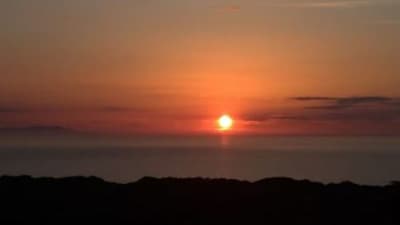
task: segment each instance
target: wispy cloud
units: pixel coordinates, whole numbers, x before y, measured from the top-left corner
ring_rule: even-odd
[[[400,25],[400,19],[384,19],[382,20],[377,20],[376,19],[375,24],[386,25]]]
[[[236,13],[241,11],[241,6],[239,5],[224,5],[226,6],[219,7],[216,9],[220,12],[225,13]]]
[[[225,11],[233,12],[237,12],[241,10],[241,7],[238,5],[230,5],[225,7]]]
[[[396,99],[388,97],[382,96],[369,96],[347,97],[336,97],[314,96],[302,96],[300,97],[296,97],[290,98],[293,100],[306,102],[318,102],[318,105],[311,106],[307,106],[304,108],[311,109],[326,109],[333,110],[349,108],[363,104],[381,104],[391,102]]]
[[[0,106],[0,113],[11,113],[22,112],[26,111],[25,109],[13,107],[4,106]]]
[[[311,119],[303,115],[286,114],[280,113],[282,114],[265,113],[259,112],[257,113],[250,113],[246,115],[242,116],[245,121],[256,122],[264,122],[274,120],[307,120]]]
[[[34,125],[36,126],[16,127],[0,127],[0,134],[34,134],[38,135],[43,134],[49,135],[50,134],[68,134],[66,133],[72,134],[77,131],[73,129],[57,125]]]
[[[112,106],[103,106],[105,107],[101,107],[97,109],[93,109],[96,111],[111,112],[122,112],[139,111],[143,111],[143,110],[131,107]]]
[[[338,8],[352,8],[369,6],[373,5],[380,4],[394,3],[396,1],[392,0],[317,0],[313,1],[296,1],[281,3],[277,5],[288,7],[309,8],[333,8],[331,9]]]
[[[257,111],[247,113],[243,118],[245,121],[259,123],[272,121],[315,122],[342,122],[346,123],[360,122],[372,124],[380,124],[391,123],[392,121],[396,121],[400,122],[400,99],[383,96],[369,96],[347,97],[312,96],[300,96],[296,97],[290,98],[291,101],[303,102],[306,106],[288,111],[282,111],[277,113]]]
[[[70,108],[53,106],[54,107],[22,107],[4,106],[0,106],[0,113],[41,113],[46,112],[46,113],[50,112],[54,113],[61,112],[146,112],[146,109],[140,108],[131,107],[119,106],[111,106],[89,107],[91,106],[86,107],[82,107],[78,108],[74,107]]]

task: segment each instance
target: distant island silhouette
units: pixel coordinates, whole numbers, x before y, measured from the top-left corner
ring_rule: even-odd
[[[335,184],[326,184],[304,180],[296,180],[288,178],[268,178],[253,182],[223,179],[189,178],[182,179],[174,178],[157,178],[145,177],[133,183],[122,184],[107,182],[97,177],[39,178],[33,178],[29,176],[1,176],[0,181],[0,195],[1,209],[0,224],[159,224],[243,224],[295,224],[314,225],[346,224],[379,225],[400,224],[400,185],[397,181],[385,186],[367,186],[346,182]]]

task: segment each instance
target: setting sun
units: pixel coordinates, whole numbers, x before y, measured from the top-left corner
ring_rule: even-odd
[[[219,130],[223,131],[231,129],[233,124],[233,119],[228,115],[222,115],[218,120],[218,122]]]

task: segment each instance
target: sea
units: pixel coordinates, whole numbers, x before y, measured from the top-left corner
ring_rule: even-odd
[[[111,182],[126,183],[135,181],[145,176],[158,177],[180,177],[229,178],[242,180],[255,181],[269,177],[289,177],[297,179],[305,179],[327,183],[349,181],[361,184],[376,185],[383,185],[400,180],[400,137],[363,136],[359,137],[317,136],[232,136],[225,135],[205,136],[128,136],[120,137],[60,136],[30,137],[25,136],[15,137],[0,137],[0,175],[28,175],[37,177],[96,176]]]

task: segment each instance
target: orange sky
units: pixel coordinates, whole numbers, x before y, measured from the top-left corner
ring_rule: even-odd
[[[0,127],[49,126],[55,125],[87,131],[110,133],[182,134],[215,133],[215,121],[220,114],[229,113],[237,120],[233,133],[244,134],[400,134],[400,65],[397,61],[400,57],[400,1],[379,0],[359,1],[334,0],[232,1],[191,0],[151,1],[38,1],[32,2],[17,0],[0,2]]]

